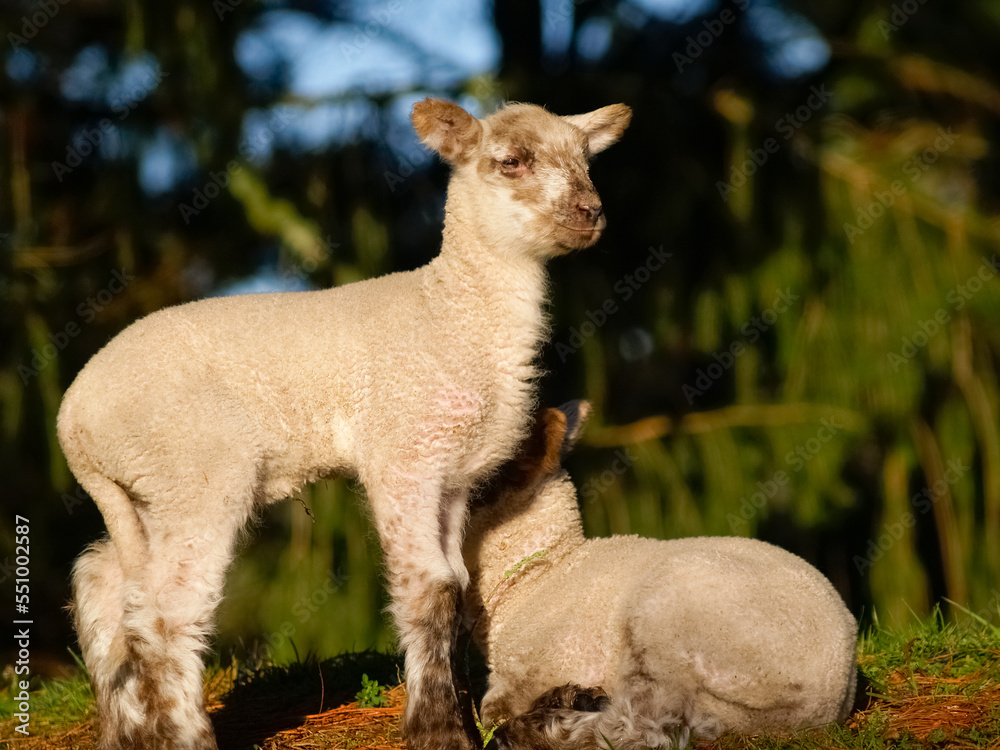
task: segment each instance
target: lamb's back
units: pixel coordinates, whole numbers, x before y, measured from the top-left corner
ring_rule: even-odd
[[[659,694],[666,706],[686,706],[689,711],[722,714],[737,728],[755,717],[779,723],[783,714],[821,716],[820,721],[835,721],[853,694],[855,622],[829,581],[804,560],[770,544],[742,538],[699,538],[665,541],[621,536],[587,540],[525,588],[504,615],[490,656],[496,670],[521,670],[528,700],[554,686],[568,682],[603,686],[612,695],[641,690],[651,682],[667,689]]]
[[[704,538],[663,541],[649,585],[636,602],[638,613],[628,625],[636,643],[646,644],[646,654],[636,658],[645,670],[665,676],[679,671],[689,675],[706,712],[727,717],[729,727],[757,730],[766,726],[793,726],[842,719],[854,696],[856,623],[829,580],[806,561],[782,549],[760,541],[734,537]],[[662,615],[670,609],[670,631],[664,632]]]
[[[388,275],[324,291],[245,295],[206,299],[160,310],[137,321],[116,336],[88,362],[67,391],[60,410],[60,435],[67,453],[82,450],[107,463],[120,454],[128,454],[116,462],[141,472],[133,458],[151,450],[170,450],[169,441],[207,432],[239,438],[262,456],[336,470],[350,468],[350,428],[377,390],[387,413],[395,403],[385,393],[416,399],[414,389],[447,371],[447,356],[435,360],[435,352],[453,350],[436,344],[420,290],[420,271]],[[108,465],[109,476],[128,482],[125,477]],[[373,418],[392,421],[388,413]]]

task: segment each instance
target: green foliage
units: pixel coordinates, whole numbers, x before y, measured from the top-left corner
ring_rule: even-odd
[[[862,634],[859,643],[861,669],[871,684],[873,694],[885,695],[890,692],[886,685],[890,677],[901,673],[907,675],[911,683],[915,674],[942,679],[938,689],[944,694],[955,691],[972,696],[984,685],[1000,683],[1000,661],[996,658],[1000,650],[1000,635],[994,626],[973,620],[946,621],[939,608],[935,608],[932,616],[897,629],[887,629],[877,624]],[[954,678],[976,677],[972,680],[948,682]]]
[[[986,711],[982,723],[970,726],[957,718],[950,724],[946,696],[953,695],[979,705],[992,704],[1000,686],[1000,662],[997,658],[1000,641],[994,628],[971,620],[956,622],[945,620],[938,608],[929,618],[909,621],[896,629],[877,625],[866,630],[859,640],[859,669],[863,678],[862,687],[875,701],[871,707],[854,717],[849,723],[796,734],[792,737],[760,737],[726,736],[718,743],[719,750],[776,750],[780,748],[811,750],[834,747],[844,750],[885,750],[891,748],[958,747],[992,747],[1000,740],[1000,709]],[[919,721],[923,717],[915,709],[919,705],[942,724],[923,735],[914,734],[930,723],[926,717],[918,727],[908,726],[907,721]]]
[[[243,654],[247,643],[269,663],[285,663],[296,659],[296,649],[319,654],[334,654],[364,648],[384,651],[394,646],[394,637],[383,611],[387,601],[379,579],[381,552],[364,514],[363,499],[346,481],[325,481],[306,488],[299,494],[312,513],[312,518],[296,503],[269,507],[262,516],[263,529],[249,554],[239,557],[229,573],[227,586],[230,593],[219,607],[220,649]]]
[[[573,53],[553,67],[528,20],[544,17],[539,2],[493,3],[500,62],[436,93],[491,109],[502,99],[543,102],[565,114],[620,100],[634,105],[636,117],[622,141],[593,164],[594,181],[608,208],[609,224],[597,249],[552,262],[554,338],[565,346],[589,324],[595,328],[569,356],[550,346],[544,363],[547,404],[585,396],[595,404],[595,421],[570,464],[589,534],[635,533],[664,538],[705,534],[759,535],[819,562],[857,612],[873,610],[899,620],[943,594],[997,624],[1000,510],[1000,284],[982,264],[999,249],[996,138],[1000,93],[986,72],[1000,68],[996,2],[919,3],[901,19],[896,3],[801,0],[781,7],[804,16],[837,51],[815,76],[784,80],[760,74],[770,47],[731,25],[682,73],[669,63],[667,21],[632,13],[624,1],[612,0],[566,16],[569,49],[595,20],[611,30],[607,57],[591,61]],[[243,33],[264,27],[268,4],[198,4],[116,5],[95,25],[89,3],[59,4],[58,17],[13,52],[1,82],[11,96],[0,130],[0,462],[9,496],[32,509],[32,573],[50,584],[34,591],[40,608],[54,611],[66,600],[69,553],[104,533],[97,509],[81,499],[58,448],[54,424],[62,393],[91,355],[136,317],[211,293],[225,280],[250,277],[266,257],[280,276],[323,287],[414,266],[431,258],[438,247],[445,172],[419,148],[401,159],[385,144],[402,142],[390,125],[412,91],[435,89],[416,72],[404,91],[355,89],[318,100],[285,89],[286,71],[257,81],[238,68],[234,51]],[[291,504],[267,510],[257,544],[234,567],[219,615],[219,645],[264,644],[272,661],[292,660],[295,647],[322,654],[391,644],[378,550],[354,488],[331,481],[302,491],[317,523]],[[244,118],[277,108],[294,118],[366,112],[363,132],[320,149],[244,149]],[[109,64],[95,79],[120,80],[139,56],[150,57],[167,75],[121,118],[112,92],[70,102],[60,87],[91,53]],[[193,157],[189,179],[171,193],[148,196],[139,184],[140,156],[165,138]],[[119,132],[65,175],[52,172],[80,135],[107,116]],[[315,29],[351,35],[371,19],[365,2],[331,14],[301,14]],[[177,210],[192,203],[192,185],[218,187],[220,175],[227,186],[193,216]],[[733,178],[769,137],[780,146],[761,167]],[[117,270],[136,276],[123,291],[93,306]],[[0,6],[0,27],[22,30],[25,8]],[[660,269],[641,276],[652,246],[673,254]],[[787,137],[775,127],[805,106],[809,116]],[[635,456],[621,473],[610,469],[623,445]],[[826,91],[822,109],[806,108],[813,85]],[[590,315],[607,301],[617,310],[598,326]],[[771,320],[780,291],[795,297]],[[19,83],[10,71],[29,68],[38,76]],[[0,559],[10,556],[9,535],[0,534]],[[42,636],[59,650],[69,635]],[[823,419],[839,426],[821,441]]]
[[[686,374],[679,385],[691,409],[653,431],[591,431],[584,440],[602,446],[633,440],[635,467],[583,507],[589,533],[630,532],[669,538],[707,533],[765,536],[784,528],[837,532],[842,566],[825,570],[835,579],[868,582],[876,608],[897,616],[929,610],[929,579],[941,574],[950,598],[978,610],[996,597],[994,582],[1000,575],[1000,554],[989,540],[1000,530],[1000,395],[996,375],[1000,354],[1000,290],[994,258],[1000,242],[993,225],[973,202],[959,203],[946,215],[937,206],[938,177],[968,173],[982,153],[971,134],[959,135],[943,149],[942,128],[929,117],[866,131],[843,112],[811,134],[825,224],[810,228],[802,211],[785,213],[767,250],[747,268],[723,261],[664,312],[669,320],[684,320],[693,309]],[[587,380],[588,398],[600,405],[621,400],[608,383],[628,382],[627,363],[608,351],[614,343],[596,335],[588,345],[604,349],[605,377]],[[665,351],[677,340],[673,326],[654,329]],[[575,478],[585,486],[600,458],[587,461]],[[764,216],[732,214],[730,221],[755,226]],[[912,180],[913,158],[935,160]],[[795,297],[783,313],[775,303],[783,290]],[[917,536],[935,538],[937,563]]]
[[[476,725],[481,737],[484,749],[489,744],[498,728],[499,728],[496,724],[487,728],[476,718]]]
[[[362,708],[381,707],[386,704],[386,699],[383,693],[383,687],[375,680],[369,680],[367,673],[362,676],[362,688],[355,696],[358,706]]]
[[[52,730],[62,726],[75,724],[83,720],[93,709],[93,696],[87,675],[81,671],[66,679],[31,679],[29,684],[31,727],[33,732]],[[19,723],[13,716],[19,712],[18,706],[21,693],[20,683],[23,678],[16,675],[10,669],[10,676],[0,694],[0,735],[7,737],[18,736],[8,729]]]
[[[994,698],[1000,693],[1000,635],[995,628],[971,616],[949,621],[937,608],[931,617],[906,621],[895,626],[877,624],[863,631],[858,643],[858,661],[863,687],[874,701],[846,724],[799,732],[786,737],[726,735],[714,745],[719,750],[820,750],[833,747],[843,750],[882,750],[930,747],[995,747],[1000,740],[1000,706]],[[209,666],[206,677],[207,692],[228,707],[267,705],[269,710],[314,711],[350,700],[351,694],[361,707],[384,706],[383,684],[388,684],[401,666],[400,658],[366,651],[322,661],[311,659],[282,666],[237,665],[233,667]],[[31,696],[33,734],[38,737],[59,733],[92,717],[93,699],[83,671],[68,679],[34,681]],[[905,722],[914,721],[916,705],[940,712],[941,725],[924,735],[917,735]],[[12,736],[15,693],[8,686],[0,691],[0,733]],[[965,706],[981,706],[980,719],[972,725],[959,718],[951,722],[947,707],[959,701]],[[497,729],[477,723],[485,747]],[[242,723],[247,719],[236,716],[227,720]],[[362,690],[353,692],[360,680]]]
[[[547,549],[541,549],[523,558],[512,567],[504,572],[504,580],[508,579],[533,562],[543,559],[547,554]]]
[[[358,684],[370,683],[374,689],[397,684],[403,667],[402,656],[372,651],[344,653],[330,659],[320,659],[310,656],[302,660],[284,664],[235,661],[234,668],[235,675],[227,697],[238,703],[252,703],[269,697],[281,696],[281,700],[289,704],[305,704],[315,711],[321,696],[326,707],[354,699]]]

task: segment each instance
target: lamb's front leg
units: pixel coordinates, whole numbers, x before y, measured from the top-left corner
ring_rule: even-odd
[[[457,571],[453,546],[461,544],[461,529],[452,514],[458,512],[464,522],[465,512],[464,495],[430,490],[436,483],[428,483],[403,491],[396,485],[392,494],[368,490],[386,561],[392,612],[405,656],[407,699],[402,731],[410,750],[470,750],[481,745],[471,712],[471,701],[465,690],[464,668],[457,656],[457,642],[464,591],[469,577],[459,556]]]
[[[495,732],[490,746],[491,750],[560,750],[564,748],[576,750],[597,750],[603,747],[617,748],[621,746],[621,738],[614,734],[610,740],[602,734],[599,720],[600,714],[608,710],[611,702],[606,692],[600,687],[584,688],[574,684],[567,684],[551,689],[534,700],[527,711],[506,721]],[[637,747],[630,743],[629,748]]]

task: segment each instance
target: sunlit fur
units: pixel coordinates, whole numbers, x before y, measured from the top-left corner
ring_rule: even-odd
[[[695,538],[664,541],[630,536],[584,539],[576,491],[559,460],[578,437],[587,408],[582,405],[547,411],[515,461],[505,467],[485,498],[474,504],[464,552],[472,578],[466,616],[492,671],[480,713],[486,723],[531,716],[497,733],[500,747],[549,748],[639,748],[681,745],[690,737],[711,740],[724,731],[785,731],[843,720],[854,703],[856,623],[828,579],[801,558],[761,541],[733,537]],[[603,711],[575,711],[571,707],[531,708],[538,697],[567,684],[604,689],[611,701]]]
[[[100,707],[101,748],[215,748],[215,741],[201,693],[202,661],[237,534],[258,507],[286,497],[309,482],[334,474],[357,477],[364,485],[383,549],[395,621],[406,656],[409,698],[403,725],[411,748],[473,748],[471,710],[460,703],[451,669],[460,600],[468,578],[461,551],[469,490],[516,450],[534,406],[535,359],[547,332],[545,258],[595,242],[604,218],[592,215],[596,194],[585,176],[588,155],[618,138],[630,114],[621,104],[567,121],[536,107],[520,105],[479,121],[453,104],[430,99],[415,106],[412,118],[419,136],[453,164],[441,254],[425,267],[324,291],[215,298],[163,310],[134,323],[92,358],[67,391],[58,416],[58,435],[70,468],[102,512],[110,536],[81,555],[73,574],[76,628]],[[538,169],[513,175],[480,168],[518,140],[535,144]]]

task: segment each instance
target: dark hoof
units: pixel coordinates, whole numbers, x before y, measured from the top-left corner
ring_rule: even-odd
[[[529,708],[529,712],[541,709],[568,709],[587,712],[604,711],[610,704],[610,700],[606,692],[601,687],[585,688],[575,684],[570,683],[550,689],[537,698]]]
[[[586,688],[573,684],[566,684],[546,691],[534,701],[528,711],[510,720],[499,728],[487,746],[487,750],[560,750],[566,747],[572,727],[582,721],[589,722],[593,717],[585,719],[585,715],[603,711],[609,707],[611,702],[606,692],[599,687]]]
[[[574,710],[586,712],[600,712],[606,710],[610,705],[611,701],[607,694],[600,688],[593,688],[589,689],[581,689],[574,699],[572,706]]]

